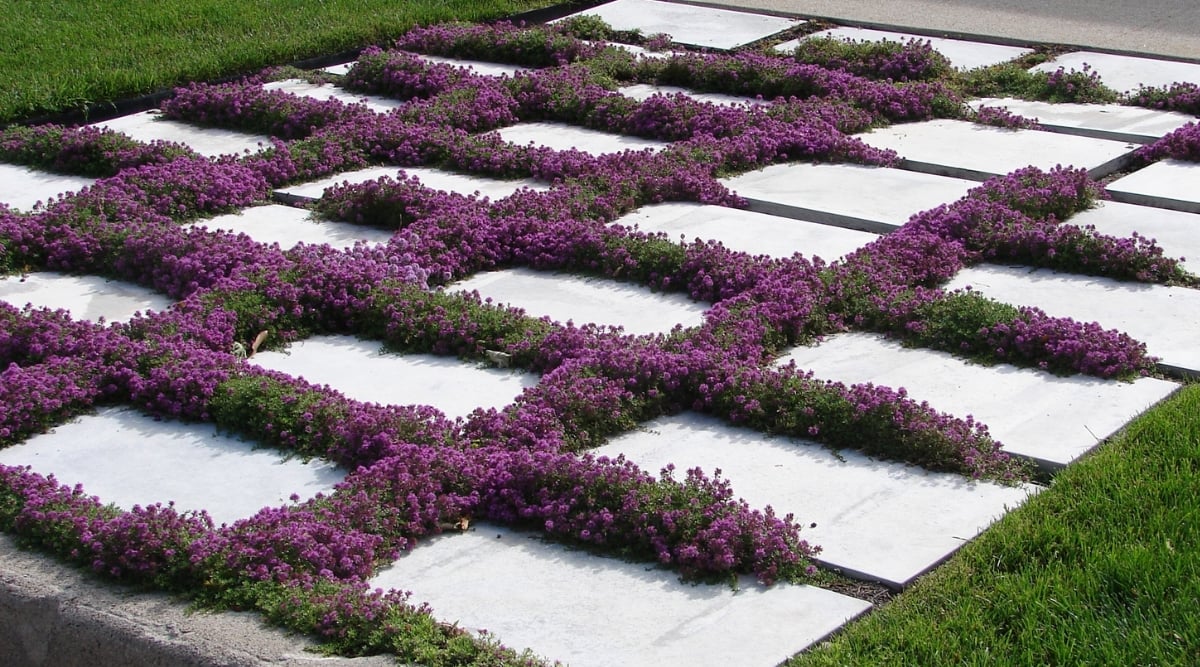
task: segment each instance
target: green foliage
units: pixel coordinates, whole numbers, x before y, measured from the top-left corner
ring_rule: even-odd
[[[585,14],[570,17],[560,22],[558,27],[566,33],[580,39],[597,41],[610,40],[614,31],[600,16]]]
[[[975,69],[961,74],[955,85],[967,97],[1016,97],[1022,99],[1051,102],[1097,103],[1116,102],[1119,97],[1117,92],[1103,85],[1094,71],[1085,65],[1082,71],[1060,69],[1054,72],[1037,72],[1028,70],[1018,63],[1005,63],[988,67]]]
[[[338,402],[324,400],[324,393],[316,390],[296,391],[293,387],[272,378],[252,376],[233,376],[217,387],[209,404],[209,412],[214,422],[221,428],[259,442],[268,443],[297,453],[306,458],[326,455],[327,444],[321,441],[326,434],[323,429],[344,417],[344,409]]]
[[[606,262],[605,271],[614,278],[625,279],[640,283],[655,283],[666,277],[675,276],[680,272],[687,257],[684,244],[663,237],[653,236],[647,237],[610,234],[605,238],[606,252]]]
[[[800,41],[791,54],[798,62],[816,65],[827,68],[849,69],[852,73],[868,76],[890,76],[897,79],[902,78],[889,72],[889,67],[903,74],[904,80],[931,80],[947,77],[954,69],[944,56],[929,48],[927,41],[915,39],[904,42],[890,40],[870,41],[860,41],[830,37],[810,37]],[[903,63],[902,55],[909,55],[909,63]]]
[[[1015,306],[985,297],[976,292],[947,293],[943,298],[928,302],[919,307],[915,319],[923,323],[924,327],[915,331],[908,340],[912,345],[952,351],[962,351],[963,346],[976,339],[980,330],[993,327],[998,324],[1010,323],[1017,319],[1019,312]]]
[[[407,283],[384,284],[375,291],[371,306],[358,331],[364,337],[384,341],[389,349],[400,352],[451,354],[468,359],[484,360],[487,349],[512,354],[511,364],[520,367],[528,367],[543,340],[554,327],[547,320],[531,318],[519,310],[495,305],[482,301],[475,295],[424,289]]]

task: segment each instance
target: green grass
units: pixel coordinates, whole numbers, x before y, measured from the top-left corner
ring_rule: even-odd
[[[552,4],[550,0],[137,0],[97,3],[80,0],[0,0],[0,124],[51,113],[70,111],[167,88],[195,79],[213,79],[386,41],[414,25],[450,20],[475,21],[500,17]]]
[[[788,667],[831,665],[1200,665],[1200,385],[1190,385],[1134,422],[1118,438],[1061,472],[1049,488],[1006,516],[944,565],[887,605],[851,626],[830,642],[788,662]]]

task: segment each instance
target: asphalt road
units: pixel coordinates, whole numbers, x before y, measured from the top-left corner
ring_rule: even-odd
[[[1200,0],[998,0],[701,0],[697,3],[756,9],[821,18],[837,19],[842,23],[870,26],[879,25],[913,29],[932,36],[985,36],[1028,43],[1053,43],[1089,47],[1105,51],[1158,55],[1200,62]]]

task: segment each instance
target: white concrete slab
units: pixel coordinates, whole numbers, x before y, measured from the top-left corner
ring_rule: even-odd
[[[558,150],[576,149],[594,155],[616,153],[627,150],[639,151],[649,149],[656,151],[668,145],[666,142],[627,135],[615,134],[554,122],[532,122],[501,128],[497,131],[504,140],[519,145],[530,145]]]
[[[87,493],[127,510],[135,506],[174,501],[177,510],[207,510],[217,525],[252,516],[262,508],[289,504],[292,493],[304,499],[329,491],[344,478],[344,472],[329,462],[285,460],[279,451],[254,448],[254,444],[219,433],[214,425],[156,420],[132,409],[110,407],[61,425],[48,433],[34,436],[22,443],[0,451],[0,465],[27,465],[42,475],[54,474],[61,484],[82,484]]]
[[[754,255],[767,255],[773,257],[790,257],[797,253],[833,261],[877,239],[875,234],[744,210],[692,203],[675,202],[645,206],[622,217],[614,222],[626,226],[635,226],[645,232],[663,232],[687,242],[697,239],[720,241],[726,248]]]
[[[1011,98],[983,98],[967,103],[973,108],[984,106],[1007,108],[1012,113],[1037,120],[1044,128],[1059,132],[1126,142],[1149,143],[1195,119],[1184,114],[1115,104],[1092,104],[1052,103]]]
[[[499,303],[523,309],[535,317],[547,316],[558,322],[591,323],[623,327],[627,334],[666,333],[678,324],[686,328],[701,325],[706,305],[689,300],[685,295],[655,293],[647,288],[612,280],[533,271],[529,269],[518,268],[477,274],[450,287],[453,291],[477,291],[485,298],[490,298]]]
[[[1104,380],[1082,375],[1063,377],[1008,365],[985,366],[969,363],[944,352],[903,347],[900,343],[874,334],[851,333],[832,336],[815,346],[795,348],[778,361],[795,361],[799,368],[812,371],[820,378],[851,384],[872,384],[905,389],[912,400],[927,401],[934,409],[964,418],[969,415],[988,426],[990,435],[1001,443],[1006,452],[1029,458],[1050,469],[1065,465],[1090,450],[1149,407],[1177,389],[1176,383],[1146,377],[1131,383]]]
[[[448,64],[465,69],[475,74],[489,76],[512,76],[518,72],[530,70],[532,68],[509,64],[451,58],[431,55],[417,54],[421,59],[431,62]]]
[[[339,76],[343,76],[348,73],[351,68],[355,63],[355,61],[352,61],[323,68],[322,71]]]
[[[379,166],[336,174],[319,180],[282,188],[279,192],[293,197],[319,199],[328,187],[345,183],[358,184],[388,176],[396,180],[416,176],[421,184],[432,189],[484,197],[494,200],[506,197],[523,188],[546,190],[549,185],[530,179],[500,180],[421,167],[410,167]]]
[[[1181,263],[1185,269],[1195,273],[1200,265],[1200,214],[1191,213],[1111,201],[1101,201],[1093,208],[1068,218],[1068,223],[1080,226],[1093,225],[1098,233],[1118,237],[1129,237],[1135,232],[1145,237],[1156,240],[1163,249],[1165,256],[1176,259],[1184,259]]]
[[[1064,54],[1032,68],[1033,71],[1052,72],[1063,66],[1067,71],[1076,70],[1081,71],[1086,64],[1096,71],[1105,85],[1120,92],[1136,91],[1141,84],[1157,87],[1168,86],[1176,82],[1200,82],[1200,64],[1187,63],[1158,59],[1084,51],[1077,51]]]
[[[597,557],[539,540],[536,536],[484,524],[467,533],[439,536],[424,542],[370,580],[371,587],[412,591],[412,602],[429,602],[435,617],[474,632],[484,630],[506,645],[578,667],[658,667],[663,665],[771,667],[780,663],[870,608],[867,602],[815,587],[782,585],[766,588],[744,579],[736,592],[727,585],[695,585],[680,582],[676,573],[637,563]]]
[[[1200,290],[1139,283],[1121,282],[1109,279],[1058,273],[1047,270],[1031,270],[1026,267],[1007,267],[992,265],[978,265],[959,272],[947,285],[947,290],[970,286],[986,296],[1014,304],[1037,306],[1053,316],[1064,316],[1085,322],[1095,321],[1107,328],[1116,328],[1145,343],[1150,354],[1161,358],[1160,364],[1193,372],[1200,372],[1200,345],[1196,344],[1200,326]]]
[[[52,173],[12,164],[0,163],[0,203],[4,203],[17,210],[30,211],[39,203],[44,204],[57,195],[75,192],[94,183],[96,179],[78,176]]]
[[[905,168],[942,175],[981,180],[1031,165],[1047,170],[1059,165],[1086,168],[1092,178],[1099,178],[1125,166],[1137,144],[1033,130],[1007,129],[948,119],[895,125],[870,131],[859,136],[865,143],[878,148],[891,148],[902,156]]]
[[[158,140],[184,143],[203,156],[212,157],[227,154],[241,154],[257,152],[270,145],[269,136],[255,135],[218,128],[201,127],[178,121],[165,119],[159,111],[151,110],[123,116],[93,125],[124,133],[134,139],[147,143]]]
[[[465,417],[477,408],[498,408],[509,405],[525,388],[535,386],[538,376],[517,371],[489,368],[452,358],[430,355],[385,353],[380,342],[362,340],[348,336],[315,336],[292,344],[283,352],[262,352],[252,357],[250,362],[264,368],[290,374],[316,384],[327,385],[355,400],[394,405],[430,405],[440,410],[450,418]]]
[[[269,244],[276,243],[283,249],[289,249],[302,242],[311,245],[327,244],[335,248],[343,249],[353,247],[358,240],[370,243],[385,243],[391,238],[392,232],[382,229],[336,221],[315,219],[310,211],[289,206],[275,205],[249,207],[236,213],[214,217],[195,224],[211,230],[221,230],[233,233],[243,233],[256,241]]]
[[[74,318],[92,321],[123,322],[129,320],[137,312],[164,311],[174,302],[165,296],[137,285],[92,275],[69,275],[53,272],[37,272],[24,275],[12,275],[0,277],[0,299],[18,307],[28,304],[55,309],[66,309]]]
[[[1196,213],[1200,212],[1200,163],[1169,159],[1160,161],[1113,181],[1107,187],[1114,200]]]
[[[740,106],[768,104],[769,102],[760,98],[751,98],[715,93],[706,93],[693,91],[682,87],[647,84],[636,84],[619,88],[618,91],[624,95],[639,101],[643,101],[655,95],[673,95],[681,93],[695,100],[725,106]]]
[[[928,41],[933,49],[946,57],[954,68],[966,70],[1007,62],[1026,54],[1032,53],[1032,49],[1020,47],[957,39],[924,36],[908,33],[843,26],[813,33],[805,38],[829,38],[862,42],[888,41],[906,43],[914,39],[922,42]],[[790,53],[799,45],[800,40],[790,40],[775,46],[776,51]]]
[[[720,49],[729,49],[761,39],[804,23],[800,20],[707,7],[650,0],[617,0],[572,15],[597,15],[616,30],[639,30],[646,36],[662,33],[670,34],[676,43]]]
[[[1036,487],[1009,487],[971,480],[953,473],[933,473],[914,466],[874,460],[854,451],[833,452],[820,445],[806,441],[772,437],[750,430],[731,427],[707,416],[687,413],[654,421],[593,451],[598,455],[614,457],[621,452],[645,470],[658,470],[673,462],[679,471],[699,466],[710,475],[717,468],[731,483],[735,494],[755,507],[772,506],[778,514],[794,513],[807,541],[822,546],[821,561],[851,574],[901,587],[943,560],[1001,515],[1022,502]]]
[[[876,233],[887,233],[905,223],[914,214],[961,198],[978,183],[965,179],[946,177],[899,169],[847,164],[817,164],[790,163],[776,165],[721,180],[727,187],[748,200],[750,210]]]
[[[321,100],[334,99],[349,104],[360,103],[378,113],[385,113],[405,105],[404,101],[387,97],[371,95],[365,95],[343,89],[333,84],[317,84],[297,79],[288,79],[264,84],[263,88],[267,90],[279,90],[299,96]]]

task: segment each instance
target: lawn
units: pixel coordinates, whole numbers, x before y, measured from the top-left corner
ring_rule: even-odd
[[[931,575],[825,644],[792,660],[789,664],[1189,664],[1200,661],[1200,615],[1193,609],[1200,594],[1200,386],[1191,385],[1133,423],[1114,440],[1057,475],[1048,489],[1011,513]],[[194,80],[219,78],[399,37],[408,27],[453,19],[476,21],[543,6],[542,2],[410,2],[397,11],[395,2],[359,0],[248,2],[128,2],[97,16],[82,2],[45,3],[5,1],[7,20],[0,34],[7,46],[0,58],[0,123],[100,104]],[[296,396],[326,410],[330,428],[350,409],[306,387],[225,379],[212,406],[215,422],[265,440],[279,415],[244,405],[290,405]],[[780,374],[746,388],[756,404],[789,407],[789,400],[825,401],[831,408],[815,417],[821,424],[783,422],[795,410],[758,411],[750,424],[775,432],[818,433],[836,445],[864,440],[867,426],[890,434],[888,423],[874,425],[865,419],[853,428],[832,429],[844,397]],[[366,314],[395,313],[386,297],[408,307],[426,297],[429,311],[463,311],[460,322],[485,322],[506,340],[528,344],[512,363],[541,369],[552,365],[529,351],[549,335],[540,325],[486,305],[386,284]],[[959,346],[979,328],[975,319],[956,329],[957,316],[966,312],[987,323],[1017,317],[1006,309],[987,313],[979,299],[947,299],[918,304],[915,311],[935,324],[918,344]],[[287,602],[288,591],[265,585],[235,590],[244,606],[257,606],[279,623],[310,631],[324,604],[336,605],[348,592],[334,588],[302,605]],[[600,265],[631,255],[647,274],[629,277],[652,283],[660,264],[683,275],[684,250],[673,244],[612,236],[622,244],[597,250],[599,260],[568,255],[550,258],[567,266],[588,259]],[[397,187],[396,201],[423,196],[422,205],[451,212],[443,220],[466,220],[483,212],[476,202],[438,199],[426,191]],[[82,326],[80,336],[92,337],[98,355],[110,355],[108,346],[153,341],[148,324],[128,340]],[[661,405],[629,405],[614,398],[615,407],[630,421],[596,426],[593,435],[629,428]],[[867,273],[796,271],[797,277],[849,285],[877,285]],[[301,158],[315,146],[332,152],[340,144],[322,135],[297,137],[292,155],[277,150],[272,159]],[[230,290],[217,294],[234,313],[257,313],[259,292]],[[201,160],[175,162],[178,180],[207,177],[225,182],[235,166],[211,167],[212,172],[183,173],[184,166],[210,168]],[[558,373],[563,396],[596,383],[596,375]],[[304,279],[322,274],[324,257],[287,257]],[[421,330],[389,326],[385,335],[405,334],[401,347],[437,346],[445,342],[420,340]],[[845,312],[868,311],[874,293],[846,288]],[[268,123],[288,119],[264,98],[260,116],[243,121],[276,132]],[[736,326],[753,320],[731,310],[729,322],[712,327],[714,339],[750,329]],[[200,94],[178,98],[169,113],[202,115]],[[238,206],[263,198],[266,182],[227,195]],[[312,103],[311,113],[347,114],[338,120],[353,130],[357,111]],[[736,413],[743,404],[713,390],[710,409]],[[144,358],[169,369],[174,352],[146,345]],[[256,246],[246,246],[243,256],[283,265],[285,260]],[[588,426],[594,417],[584,406],[564,406],[577,420],[569,426]],[[463,256],[461,266],[445,260],[449,271],[468,274],[482,258]],[[420,615],[397,620],[429,633],[439,631]],[[76,376],[75,367],[42,367],[55,381]],[[368,193],[347,191],[345,205],[366,207]],[[212,529],[189,524],[178,529],[181,541]],[[0,496],[0,517],[18,507],[16,495]],[[358,646],[405,642],[404,636],[364,639]],[[529,203],[558,207],[580,203],[531,197]],[[527,155],[488,155],[524,168]],[[314,437],[305,455],[324,455],[327,444]],[[79,512],[119,524],[97,507],[80,507]],[[879,321],[876,328],[909,331],[908,322]],[[238,339],[247,342],[260,327],[239,324]],[[228,360],[215,354],[196,361],[220,369]],[[604,340],[613,362],[619,365],[620,342]],[[1123,375],[1138,370],[1139,359],[1106,374]],[[147,184],[130,181],[112,187],[149,192]],[[541,174],[569,168],[547,162],[535,165]],[[218,258],[233,251],[217,244],[203,250]],[[764,336],[764,349],[796,343]],[[399,423],[403,418],[383,413],[362,417]],[[382,482],[364,478],[363,487],[382,494]],[[788,282],[784,296],[801,293],[799,279]],[[973,472],[1002,478],[1011,471],[998,468]],[[449,651],[466,640],[450,635],[444,639]],[[563,238],[572,232],[573,219],[561,218]],[[49,332],[62,325],[48,317],[39,326]],[[444,160],[466,162],[465,158],[447,148]],[[152,222],[144,230],[176,239]],[[565,455],[556,461],[567,471],[575,460]],[[684,488],[691,494],[711,496],[709,488]],[[57,532],[38,537],[54,548]],[[444,114],[468,104],[430,108]],[[432,146],[440,135],[412,139]],[[430,469],[460,462],[436,459]],[[896,398],[882,395],[873,399],[904,405]],[[709,301],[722,298],[710,282]],[[563,79],[561,90],[571,92],[574,81]],[[315,504],[309,510],[316,516],[329,509]],[[660,489],[648,481],[618,481]],[[164,579],[182,576],[170,571],[153,575]],[[452,149],[491,148],[462,143]],[[583,430],[579,428],[565,431],[564,441]],[[562,400],[546,389],[545,401]],[[369,607],[379,600],[354,598]],[[698,82],[706,72],[688,73]],[[646,174],[656,164],[646,157]],[[624,368],[603,368],[616,376]],[[651,357],[658,349],[637,350]],[[197,204],[196,215],[210,213]],[[571,351],[587,359],[588,350]],[[618,108],[608,118],[621,119]]]
[[[250,1],[212,0],[177,1],[137,0],[104,4],[102,12],[95,3],[79,1],[2,0],[4,20],[0,32],[0,124],[43,114],[71,111],[168,88],[192,80],[225,77],[387,41],[414,25],[452,20],[477,21],[501,17],[549,5],[545,0],[407,0],[401,3],[387,0],[254,0]]]

